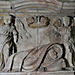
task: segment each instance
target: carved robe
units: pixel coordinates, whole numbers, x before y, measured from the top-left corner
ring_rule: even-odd
[[[56,70],[56,69],[58,70],[62,69],[62,65],[63,59],[64,58],[60,59],[62,56],[62,54],[63,50],[62,52],[63,49],[61,45],[60,44],[56,44],[52,45],[49,44],[45,45],[37,47],[34,48],[29,50],[27,53],[27,55],[25,51],[21,52],[19,52],[15,54],[10,57],[9,58],[6,64],[5,65],[5,69],[4,67],[3,71],[24,71],[28,72],[38,70],[42,70],[42,67],[44,70],[44,66],[46,68],[47,66],[48,70],[52,71],[50,68],[50,64],[51,65],[51,69],[52,67],[53,71]],[[51,59],[50,53],[49,52],[52,48],[54,50],[55,49],[57,51],[58,55],[59,56],[55,59]],[[56,64],[54,63],[59,64],[60,64],[58,68],[57,64],[55,69],[54,70],[54,66],[52,66]]]

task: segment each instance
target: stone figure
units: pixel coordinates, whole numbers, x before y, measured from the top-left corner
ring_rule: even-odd
[[[9,47],[9,56],[13,54],[13,52],[16,53],[17,51],[17,46],[16,45],[18,41],[18,35],[19,35],[17,30],[15,26],[15,19],[16,17],[12,15],[7,15],[9,16],[5,16],[4,19],[4,23],[3,30],[2,34],[5,36],[7,36],[3,43],[2,51],[4,47],[7,43]]]
[[[69,64],[68,66],[75,67],[73,65],[74,61],[73,63],[73,56],[72,58],[73,54],[75,48],[73,42],[73,40],[71,36],[71,21],[70,17],[64,16],[65,17],[56,18],[55,20],[53,19],[55,21],[51,21],[53,22],[49,29],[46,31],[46,35],[49,36],[51,44],[52,43],[56,42],[59,43],[63,43],[65,47],[66,51],[65,52],[65,57],[67,60]]]
[[[61,70],[61,69],[66,67],[63,55],[63,48],[61,44],[56,44],[50,45],[52,44],[45,44],[47,45],[39,46],[29,50],[25,56],[25,51],[19,52],[10,56],[6,64],[5,65],[4,69],[1,71],[14,71],[12,72],[17,71],[23,71],[27,72],[40,70],[38,71],[52,71]]]
[[[70,22],[70,17],[64,16],[62,20],[63,24],[63,33],[62,31],[63,42],[66,49],[66,52],[65,57],[69,63],[70,66],[73,67],[74,67],[73,63],[73,59],[72,55],[75,48],[74,47],[73,40],[71,36],[71,22],[70,24],[71,20]]]
[[[1,46],[1,50],[0,50],[0,57],[1,59],[0,59],[0,62],[1,62],[0,66],[1,65],[2,68],[4,64],[6,62],[8,57],[11,56],[12,54],[17,52],[17,45],[16,45],[18,41],[18,32],[15,26],[15,18],[16,18],[15,16],[10,14],[10,15],[4,16],[3,20],[4,20],[4,26],[2,28],[0,33],[0,35],[2,35],[3,36],[3,38],[6,38],[4,40],[2,38],[3,41],[2,44],[0,45]],[[4,51],[5,46],[7,46],[6,49],[5,49],[6,51]],[[6,52],[6,51],[8,51]],[[1,61],[2,61],[2,62]]]
[[[29,37],[31,37],[31,35],[27,31],[25,28],[24,24],[22,23],[22,21],[18,19],[18,20],[16,20],[16,17],[13,14],[8,14],[7,16],[4,16],[4,26],[2,27],[0,34],[3,36],[3,38],[5,38],[0,46],[1,46],[1,50],[0,50],[0,59],[1,61],[0,62],[1,67],[3,67],[4,64],[5,64],[9,56],[10,57],[13,54],[17,52],[17,44],[18,44],[18,41],[21,36],[21,39],[23,39],[23,36],[22,35],[25,35],[26,38],[28,39],[28,35],[29,35]],[[18,21],[19,23],[17,26],[16,24],[15,21]],[[17,27],[19,27],[20,26],[21,29],[20,30],[22,30],[22,31],[19,31],[19,29]],[[26,36],[26,33],[27,33],[27,36]],[[22,32],[22,33],[19,32]],[[24,34],[21,34],[24,33]],[[20,25],[20,24],[22,24]],[[6,48],[6,49],[5,49]]]
[[[46,30],[45,32],[44,30],[44,34],[48,37],[49,37],[50,43],[61,43],[62,38],[61,40],[61,34],[60,30],[61,26],[61,20],[60,19],[56,17],[57,18],[53,18],[51,21],[49,26]]]
[[[57,18],[53,19],[53,20],[50,26],[45,33],[48,37],[49,36],[51,44],[52,43],[63,43],[65,47],[65,51],[66,49],[65,53],[65,57],[67,60],[69,64],[70,65],[66,65],[69,66],[74,67],[73,62],[74,64],[73,57],[72,58],[74,50],[75,49],[73,40],[71,36],[71,21],[70,17],[65,16],[63,17]]]

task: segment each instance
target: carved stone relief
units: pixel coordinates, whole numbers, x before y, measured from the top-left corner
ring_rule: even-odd
[[[65,61],[62,56],[63,52],[63,48],[61,44],[55,44],[51,45],[49,44],[45,44],[47,45],[39,46],[37,50],[37,47],[34,48],[30,50],[27,54],[28,55],[25,55],[25,51],[21,52],[17,52],[19,53],[13,55],[10,57],[9,58],[6,64],[5,65],[5,69],[4,67],[3,71],[20,71],[29,72],[37,70],[38,72],[38,70],[41,71],[52,71],[61,70],[61,69],[66,67]],[[38,53],[38,57],[37,59],[37,55]],[[59,66],[60,67],[57,66],[58,64]],[[49,67],[50,66],[52,67]]]
[[[72,37],[71,36],[71,30],[70,17],[65,17],[67,16],[63,17],[63,23],[64,27],[63,25],[64,29],[64,35],[63,33],[64,37],[63,42],[65,46],[66,50],[66,55],[65,56],[68,61],[70,66],[74,66],[73,65],[72,61],[73,63],[72,59],[73,60],[72,54],[73,56],[73,53],[75,50]]]
[[[1,71],[7,71],[7,72],[11,71],[15,72],[16,71],[23,71],[27,72],[34,71],[53,71],[62,70],[62,69],[67,67],[66,64],[67,64],[66,60],[68,61],[69,65],[69,67],[74,67],[72,57],[73,59],[72,54],[75,48],[74,49],[73,39],[71,37],[71,28],[70,17],[64,16],[66,17],[59,17],[51,18],[44,16],[35,16],[26,18],[26,17],[21,19],[14,16],[10,14],[10,15],[4,17],[4,26],[2,26],[2,29],[0,35],[4,37],[2,44],[0,45],[2,49],[0,51],[0,67]],[[6,51],[4,50],[7,49]],[[7,55],[6,53],[7,51]]]
[[[48,26],[49,24],[50,19],[48,17],[42,16],[35,16],[33,17],[29,18],[31,17],[27,18],[27,20],[28,26],[32,28],[40,28]]]
[[[60,29],[62,27],[61,24],[61,20],[58,18],[52,18],[54,19],[50,20],[50,24],[48,28],[45,30],[44,31],[46,36],[49,37],[50,43],[61,43],[62,41],[62,39]]]

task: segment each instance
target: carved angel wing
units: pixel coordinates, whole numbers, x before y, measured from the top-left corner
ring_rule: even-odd
[[[23,24],[22,20],[17,18],[15,22],[15,25],[19,33],[19,38],[23,39],[24,37],[28,39],[28,38],[32,37],[30,33],[29,33],[25,27],[24,22]]]

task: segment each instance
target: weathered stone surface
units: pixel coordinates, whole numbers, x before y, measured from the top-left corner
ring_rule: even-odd
[[[66,41],[71,38],[70,33],[70,31],[67,31],[71,28],[68,29],[69,25],[68,27],[69,22],[66,22],[68,21],[67,18],[66,19],[67,21],[65,22],[62,21],[61,17],[59,18],[60,17],[53,18],[49,18],[50,20],[50,24],[48,26],[40,28],[36,29],[38,28],[34,28],[34,29],[29,27],[26,20],[26,17],[21,19],[16,18],[15,23],[15,28],[16,26],[18,33],[19,31],[19,35],[18,42],[15,44],[17,45],[17,49],[18,53],[14,54],[8,58],[8,60],[5,65],[5,69],[2,71],[20,71],[22,70],[21,67],[28,69],[32,67],[34,68],[30,70],[33,71],[37,69],[37,66],[38,68],[40,63],[42,62],[43,65],[40,66],[39,71],[43,70],[42,69],[44,70],[44,66],[49,70],[47,71],[52,71],[59,70],[63,68],[62,63],[65,56],[64,56],[59,59],[60,60],[54,61],[52,61],[56,59],[50,60],[54,57],[55,58],[58,58],[60,54],[61,54],[65,55],[64,51],[66,49],[66,47],[70,49],[68,43],[69,45],[69,41]],[[55,43],[63,44],[65,48],[61,53],[61,51],[61,50],[60,46],[56,46],[59,48],[55,48],[51,46],[54,49],[51,49],[51,47],[49,52],[48,49],[44,46],[49,43],[50,45],[52,45],[50,44],[55,45]],[[70,66],[74,66],[70,64],[72,64],[72,56],[70,56],[70,59],[65,58],[67,59],[65,60],[69,60],[68,61],[70,65]],[[51,64],[49,62],[53,63],[51,66],[53,67],[48,66],[48,64]],[[54,56],[53,55],[51,59],[51,56],[49,55],[53,54],[54,52]],[[4,54],[7,53],[4,51],[6,53],[3,53],[6,57],[8,55]],[[56,62],[57,65],[55,66],[53,66],[52,65],[55,65],[55,61]],[[40,48],[38,48],[41,44],[42,47]],[[50,51],[53,50],[53,51],[51,54]],[[48,68],[44,65],[46,64],[48,67]],[[69,51],[71,50],[67,51],[65,52],[71,52]],[[55,56],[56,55],[58,54],[58,57]],[[38,67],[36,64],[36,63],[38,63]],[[48,51],[48,54],[45,52]],[[43,56],[46,55],[46,58]],[[36,59],[39,57],[39,60]],[[58,64],[60,66],[58,67],[57,67]],[[43,63],[42,61],[43,59],[44,61]],[[60,52],[59,54],[58,51],[59,51]],[[67,23],[66,25],[64,24]],[[54,50],[59,50],[57,51]],[[67,54],[66,56],[68,57]],[[66,37],[64,37],[65,35]],[[36,47],[37,45],[38,47]],[[33,50],[34,48],[34,52]],[[67,33],[67,36],[66,35]],[[22,64],[23,63],[25,64]],[[41,67],[41,70],[40,69]]]
[[[38,75],[44,75],[45,72],[48,75],[53,74],[53,75],[55,74],[57,75],[58,73],[52,72],[46,72],[49,71],[56,71],[66,67],[67,66],[63,67],[62,63],[69,63],[69,67],[74,67],[75,65],[72,63],[75,63],[72,58],[74,58],[73,53],[75,50],[73,41],[71,37],[71,19],[70,21],[71,17],[70,18],[66,16],[67,17],[63,17],[49,18],[51,17],[47,15],[50,14],[49,15],[54,13],[55,14],[60,12],[61,14],[60,10],[65,9],[69,9],[69,4],[71,5],[70,8],[74,9],[74,4],[73,2],[73,7],[71,3],[67,3],[61,4],[63,3],[57,0],[41,0],[43,1],[37,0],[39,1],[35,0],[25,0],[20,1],[12,1],[13,5],[8,2],[6,2],[6,4],[2,2],[2,4],[0,8],[4,10],[1,10],[0,12],[8,11],[6,12],[20,12],[23,17],[18,18],[18,16],[15,20],[13,17],[14,23],[14,24],[7,19],[9,17],[6,17],[6,21],[4,20],[3,22],[5,22],[5,25],[3,25],[2,20],[2,17],[1,20],[2,27],[4,27],[3,31],[4,30],[7,31],[7,34],[9,30],[12,31],[13,36],[13,40],[11,41],[9,41],[10,39],[10,37],[8,37],[9,39],[5,43],[5,47],[3,43],[4,39],[9,35],[4,34],[3,39],[2,38],[2,33],[1,36],[0,36],[2,40],[0,42],[1,43],[0,45],[1,47],[4,46],[2,53],[0,49],[0,61],[0,65],[3,70],[1,71],[11,71],[13,72],[18,71],[20,74],[20,71],[26,71],[26,72],[22,72],[25,73],[28,71],[27,70],[33,71],[37,70],[41,71],[47,71],[41,73],[40,72],[36,72],[30,74],[32,75]],[[11,45],[11,42],[13,41],[17,47],[17,53],[14,54],[14,50],[12,53],[13,46],[12,46]],[[62,44],[63,46],[63,50],[62,48],[58,46],[58,48],[54,47],[56,43],[58,44]],[[9,56],[9,48],[10,46],[12,47],[11,51],[11,56]],[[8,23],[15,26],[7,26],[7,27],[5,26],[9,24]],[[47,47],[44,45],[49,44],[50,44],[50,48],[49,46]],[[18,38],[17,36],[17,32],[20,33],[19,34]],[[18,41],[17,43],[16,41],[16,37],[17,37]],[[41,45],[43,47],[39,48],[37,48]],[[7,45],[7,43],[8,41],[9,43],[9,45]],[[65,58],[68,61],[68,62],[65,61]],[[31,73],[27,73],[27,75],[31,75],[29,74]],[[59,75],[60,74],[62,75],[64,74],[61,74],[59,71]],[[29,22],[27,19],[27,18],[29,18]],[[46,24],[48,20],[48,22],[50,23]],[[16,33],[15,29],[17,29],[17,31]],[[17,15],[15,14],[14,14],[15,16]],[[31,16],[32,19],[30,19]],[[15,28],[12,27],[16,26],[15,27]],[[66,74],[70,75],[67,73],[66,73]],[[36,14],[33,13],[35,12]],[[62,49],[63,51],[60,50]],[[56,59],[59,58],[58,60]],[[72,73],[74,72],[69,72]],[[5,8],[6,6],[6,10]],[[72,12],[74,12],[73,10]],[[46,15],[44,15],[45,13]],[[59,57],[60,56],[62,57]],[[6,66],[3,66],[4,65]],[[64,73],[65,75],[65,72]]]

